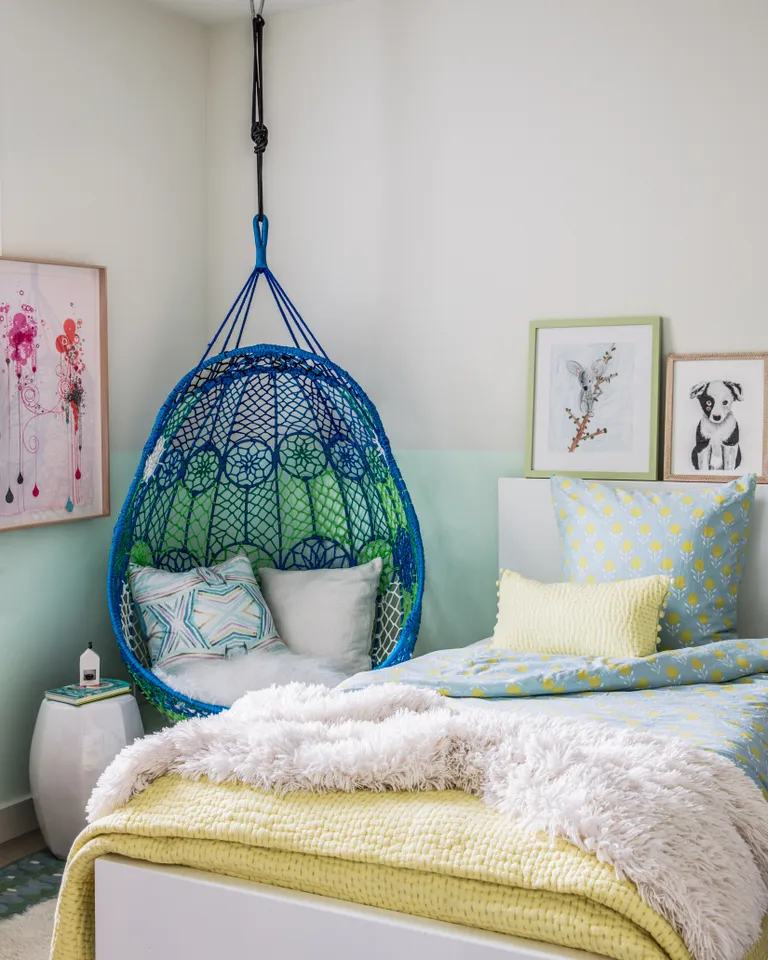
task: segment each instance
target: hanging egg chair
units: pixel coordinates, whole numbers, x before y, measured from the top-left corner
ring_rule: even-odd
[[[129,591],[128,564],[132,562],[176,572],[215,564],[244,550],[255,567],[304,570],[353,566],[380,557],[383,562],[372,648],[373,667],[389,666],[411,657],[419,627],[424,581],[424,557],[417,518],[376,409],[358,383],[328,357],[267,265],[268,219],[263,215],[262,155],[266,146],[261,79],[262,16],[253,12],[255,67],[252,130],[258,161],[259,213],[254,219],[256,265],[198,365],[176,385],[160,411],[116,525],[109,562],[108,595],[111,618],[122,657],[147,699],[171,720],[220,712],[224,707],[191,699],[163,683],[152,672],[147,643]],[[240,346],[258,282],[266,283],[295,346]]]

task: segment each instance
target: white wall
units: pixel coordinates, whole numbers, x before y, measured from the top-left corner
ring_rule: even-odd
[[[269,151],[267,159],[268,212],[273,220],[269,260],[332,356],[355,374],[379,407],[415,500],[425,534],[429,575],[422,648],[466,642],[488,632],[493,618],[496,477],[520,471],[523,450],[527,328],[530,318],[660,313],[667,317],[665,347],[676,350],[766,349],[768,170],[768,7],[763,0],[394,0],[356,0],[268,17],[267,42]],[[171,385],[198,357],[204,337],[206,297],[212,325],[251,268],[255,167],[248,134],[250,39],[247,21],[205,32],[201,27],[136,0],[0,0],[0,173],[5,253],[100,262],[109,267],[111,436],[114,504],[118,507],[155,414]],[[90,638],[117,670],[103,584],[112,519],[0,535],[0,805],[26,792],[26,752],[41,689],[69,677],[75,655]],[[251,326],[251,339],[283,339],[276,321],[262,312]]]
[[[495,614],[496,478],[521,472],[524,446],[528,324],[532,318],[664,315],[666,351],[768,350],[768,188],[768,4],[761,0],[357,0],[267,18],[268,212],[273,217],[270,261],[332,357],[353,373],[377,403],[420,515],[427,554],[428,585],[420,649],[460,644],[489,635]],[[211,320],[220,313],[253,263],[249,219],[254,209],[254,166],[248,131],[250,56],[248,25],[244,22],[220,27],[212,34],[208,187]],[[284,339],[270,314],[261,314],[251,326],[252,340]]]
[[[0,166],[3,254],[105,264],[108,270],[109,318],[110,430],[113,518],[0,534],[0,807],[26,794],[28,747],[38,703],[45,687],[68,682],[76,675],[77,657],[89,639],[104,657],[107,675],[122,670],[108,619],[105,582],[109,543],[114,522],[157,410],[175,381],[199,358],[204,337],[206,68],[206,36],[203,27],[137,0],[0,0]]]
[[[272,264],[302,304],[331,356],[354,371],[375,397],[396,448],[523,449],[527,327],[530,318],[664,314],[667,349],[682,350],[768,349],[763,312],[768,301],[768,191],[764,185],[768,158],[768,3],[757,0],[364,0],[274,16],[268,20],[269,212],[273,214]],[[211,303],[219,309],[249,263],[248,215],[253,205],[253,170],[248,138],[249,31],[243,23],[218,28],[213,42],[211,115],[217,127],[209,170],[212,281]]]

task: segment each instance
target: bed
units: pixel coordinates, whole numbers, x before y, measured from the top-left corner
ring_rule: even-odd
[[[278,955],[287,960],[326,955],[341,958],[405,956],[519,960],[668,958],[686,960],[690,955],[672,929],[633,894],[631,883],[618,881],[606,865],[558,847],[579,877],[572,883],[523,882],[528,864],[546,865],[551,855],[534,838],[499,834],[496,821],[478,799],[461,794],[359,794],[340,799],[264,796],[243,785],[193,784],[175,777],[163,777],[86,839],[67,871],[80,874],[80,908],[60,919],[57,959],[70,960],[65,945],[86,924],[95,923],[95,960],[133,960],[172,953],[194,960],[220,956]],[[499,487],[499,563],[539,580],[559,580],[558,540],[546,481],[503,479]],[[768,634],[768,596],[761,586],[768,559],[768,539],[764,531],[767,488],[759,488],[755,503],[754,536],[742,590],[739,630],[747,638]],[[468,826],[462,841],[470,857],[455,874],[426,871],[419,859],[419,846],[428,837],[438,851],[441,834],[458,821]],[[360,817],[362,838],[377,838],[386,854],[376,863],[345,850],[333,826]],[[730,686],[750,724],[768,715],[768,684],[745,688],[736,680]],[[285,841],[285,823],[323,825],[325,847]],[[501,878],[485,861],[499,844],[504,870],[517,869],[515,876]],[[768,776],[766,756],[745,758],[752,779]],[[749,960],[768,958],[767,937],[749,953]],[[441,849],[445,859],[457,856],[455,843]],[[734,757],[744,752],[738,736],[732,735]],[[191,817],[197,818],[192,832],[180,828]],[[648,489],[668,484],[624,484]],[[398,848],[403,834],[414,842]],[[696,709],[708,710],[706,699]]]

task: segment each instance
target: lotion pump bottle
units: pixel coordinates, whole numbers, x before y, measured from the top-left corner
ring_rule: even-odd
[[[96,687],[100,686],[100,657],[93,651],[92,644],[89,641],[88,648],[80,657],[80,678],[79,683],[81,687]]]

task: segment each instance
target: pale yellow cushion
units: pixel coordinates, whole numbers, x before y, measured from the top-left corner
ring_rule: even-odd
[[[638,657],[651,655],[656,649],[661,610],[669,587],[669,578],[661,575],[609,583],[540,583],[504,569],[500,576],[497,620],[492,643],[494,647],[524,652],[581,656],[612,657]]]

